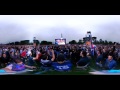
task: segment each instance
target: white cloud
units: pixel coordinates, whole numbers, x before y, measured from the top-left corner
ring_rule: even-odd
[[[118,36],[120,36],[119,29],[120,29],[119,24],[120,26],[120,15],[1,15],[0,18],[0,29],[2,33],[0,34],[1,42],[6,42],[14,40],[15,41],[19,40],[28,39],[32,40],[34,36],[35,36],[41,40],[44,39],[54,41],[55,38],[59,38],[61,33],[63,33],[63,35],[68,41],[74,39],[78,40],[84,36],[86,36],[85,35],[87,31],[91,31],[93,35],[94,36],[98,36],[96,37],[106,39],[120,41],[117,37]],[[114,38],[110,37],[110,34],[113,34],[113,31],[116,30],[116,35],[112,35],[113,37]],[[5,39],[5,35],[7,35],[6,37]]]

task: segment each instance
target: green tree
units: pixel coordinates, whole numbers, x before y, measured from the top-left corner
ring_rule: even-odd
[[[86,37],[83,37],[83,43],[87,42],[86,41]]]
[[[102,44],[105,44],[105,41],[102,41]]]
[[[111,45],[114,43],[111,41],[107,42]]]
[[[43,40],[42,42],[41,40],[41,45],[47,45],[48,43],[48,42]]]
[[[73,41],[69,41],[69,44],[77,44],[76,40],[71,40]]]
[[[108,45],[108,41],[106,39],[105,41],[105,45]]]
[[[52,45],[52,42],[48,41],[47,43],[48,45]]]
[[[78,44],[83,44],[82,40],[80,39],[78,42]]]
[[[99,44],[102,44],[103,40],[101,38],[99,41]]]

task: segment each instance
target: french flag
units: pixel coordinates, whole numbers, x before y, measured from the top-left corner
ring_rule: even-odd
[[[95,48],[96,46],[92,44],[91,47],[91,52],[92,56],[94,56]]]
[[[48,46],[46,46],[45,49],[45,51],[48,51]]]

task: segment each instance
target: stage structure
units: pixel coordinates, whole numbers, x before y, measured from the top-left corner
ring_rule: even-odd
[[[33,44],[35,48],[37,44],[36,43],[36,37],[33,37]]]
[[[87,31],[85,42],[86,46],[87,46],[91,47],[92,45],[92,36],[91,31]]]

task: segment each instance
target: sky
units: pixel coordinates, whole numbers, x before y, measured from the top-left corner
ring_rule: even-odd
[[[77,40],[84,38],[87,32],[87,31],[91,31],[92,35],[93,36],[97,37],[98,41],[100,39],[111,41],[120,42],[119,35],[120,37],[120,15],[0,15],[0,32],[1,30],[0,37],[0,43],[6,43],[11,42],[24,40],[28,40],[32,41],[34,36],[37,39],[41,41],[44,40],[55,42],[55,39],[61,38],[61,34],[62,32],[63,38],[66,38],[67,43],[72,40],[74,40],[79,41]]]

